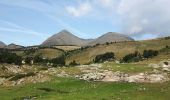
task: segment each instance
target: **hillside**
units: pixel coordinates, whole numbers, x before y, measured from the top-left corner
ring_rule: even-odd
[[[68,51],[78,49],[82,47],[78,46],[52,46],[55,48],[61,49],[65,51]]]
[[[170,39],[165,39],[164,38],[160,39],[149,40],[141,41],[137,41],[121,42],[109,44],[99,45],[88,48],[81,51],[74,51],[74,53],[70,55],[67,59],[67,63],[68,63],[74,60],[79,63],[81,64],[85,64],[91,62],[92,62],[96,55],[102,54],[108,52],[114,52],[117,59],[120,59],[126,55],[130,53],[132,53],[136,51],[143,52],[143,50],[151,49],[154,50],[159,50],[163,48],[167,45],[170,46]],[[160,60],[162,59],[157,59]]]
[[[23,57],[28,56],[34,56],[38,55],[44,58],[50,59],[61,56],[64,52],[62,50],[50,48],[41,48],[43,49],[38,49],[31,51],[27,50],[26,52],[22,51],[12,51],[18,55]]]

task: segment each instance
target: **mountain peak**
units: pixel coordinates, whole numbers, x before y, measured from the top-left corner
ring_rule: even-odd
[[[69,32],[70,33],[68,30],[64,29],[59,32]]]
[[[79,46],[84,45],[87,41],[80,38],[74,35],[70,32],[64,29],[65,30],[63,30],[56,34],[52,36],[42,43],[43,46],[47,46],[60,45],[75,45]]]
[[[0,48],[2,48],[6,46],[6,44],[1,41],[0,42]]]
[[[120,33],[114,32],[108,32],[103,35],[121,35],[125,36],[125,35]]]
[[[64,29],[58,33],[56,34],[70,34],[68,35],[72,34],[72,33],[65,29]]]
[[[133,39],[126,35],[114,32],[108,32],[98,38],[96,40],[91,42],[90,45],[94,45],[100,43],[98,44],[103,44],[107,42],[115,42],[128,41],[135,41]]]

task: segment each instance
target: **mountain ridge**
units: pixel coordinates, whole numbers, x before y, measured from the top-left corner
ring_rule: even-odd
[[[103,44],[107,42],[113,42],[128,41],[134,41],[134,39],[132,39],[132,38],[122,34],[114,32],[109,32],[95,39],[83,39],[78,37],[74,35],[70,32],[66,30],[63,30],[58,33],[53,35],[46,40],[40,45],[45,46],[61,45],[70,45],[85,46],[99,44]]]

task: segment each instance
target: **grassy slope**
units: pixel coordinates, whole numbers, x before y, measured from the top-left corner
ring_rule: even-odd
[[[120,71],[126,73],[132,73],[130,74],[136,73],[140,73],[149,72],[153,70],[154,69],[150,67],[149,68],[147,64],[134,64],[130,63],[124,64],[117,64],[113,62],[107,62],[109,63],[104,63],[102,69],[109,70],[114,71],[112,72]]]
[[[39,51],[35,53],[38,54],[42,54],[43,57],[51,59],[52,58],[54,58],[62,55],[63,53],[64,52],[59,50],[47,48],[46,49],[42,49],[38,50]]]
[[[146,84],[126,83],[118,83],[92,82],[88,82],[74,79],[62,78],[56,78],[56,79],[50,82],[41,83],[25,85],[25,86],[7,87],[1,87],[0,90],[0,96],[2,100],[23,100],[23,97],[31,97],[35,96],[38,100],[87,100],[169,100],[170,96],[169,94],[170,92],[170,82],[164,83]],[[49,89],[49,91],[44,91],[43,88]]]
[[[67,59],[67,63],[71,62],[71,61],[75,60],[80,63],[83,64],[88,63],[92,61],[96,55],[101,54],[107,52],[114,52],[117,59],[121,59],[124,56],[130,53],[132,53],[137,50],[140,52],[143,52],[143,50],[148,49],[159,50],[163,48],[167,45],[169,45],[170,47],[170,39],[167,40],[163,39],[157,39],[153,40],[139,41],[130,42],[127,42],[115,43],[107,45],[101,45],[91,48],[86,49],[81,52],[78,52],[74,54],[68,58]]]
[[[78,49],[82,47],[78,46],[53,46],[56,48],[61,49],[65,51],[68,51]]]
[[[34,56],[37,55],[41,55],[42,57],[49,58],[49,59],[57,57],[62,55],[64,52],[60,50],[50,48],[47,48],[43,49],[39,49],[32,54],[29,54]],[[25,56],[24,51],[16,51],[13,53],[15,53],[21,56]]]

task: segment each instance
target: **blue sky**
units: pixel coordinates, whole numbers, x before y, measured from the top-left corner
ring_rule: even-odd
[[[170,27],[169,29],[170,21],[170,13],[169,8],[170,0],[0,0],[0,40],[7,44],[14,43],[27,46],[30,45],[36,45],[42,43],[46,39],[52,35],[62,30],[62,29],[66,29],[71,32],[75,35],[82,38],[95,38],[107,32],[117,32],[131,36],[138,40],[154,38],[162,36],[166,36],[170,35]]]

